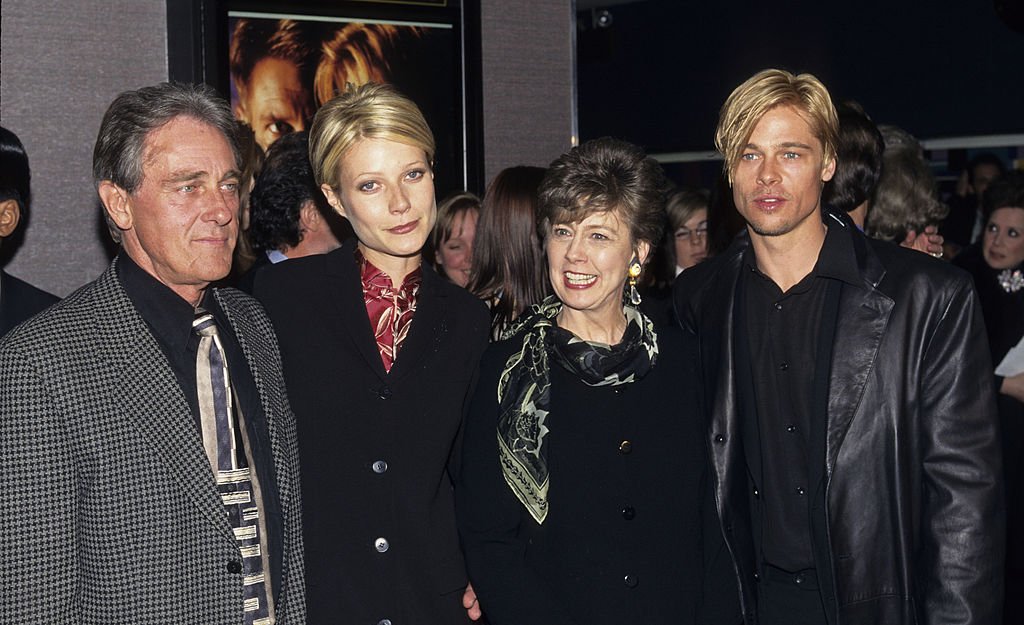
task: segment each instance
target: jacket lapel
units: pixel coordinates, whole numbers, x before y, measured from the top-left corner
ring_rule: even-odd
[[[754,587],[754,569],[750,566],[755,560],[750,506],[748,497],[750,472],[744,446],[743,428],[747,420],[740,410],[736,355],[736,296],[743,268],[742,261],[743,250],[750,240],[741,235],[720,258],[705,262],[724,263],[705,281],[704,291],[699,294],[698,308],[703,309],[697,322],[701,363],[704,377],[705,401],[710,402],[711,421],[707,430],[708,448],[716,477],[713,486],[722,528],[742,578],[740,599],[742,612],[746,615],[755,615],[756,598],[747,589]]]
[[[841,446],[854,418],[863,396],[867,380],[874,366],[880,344],[885,333],[894,302],[876,289],[886,271],[871,251],[862,235],[854,234],[855,249],[864,282],[862,287],[847,286],[842,291],[833,347],[829,388],[828,423],[826,446],[826,475],[830,479]]]
[[[392,380],[398,380],[416,370],[420,362],[428,355],[438,350],[448,331],[445,308],[442,304],[444,296],[441,292],[439,281],[442,279],[425,263],[422,267],[423,279],[409,333],[402,345],[389,375]]]
[[[352,343],[366,362],[368,367],[383,381],[387,377],[369,320],[362,292],[358,266],[354,259],[355,239],[348,239],[343,246],[325,256],[328,277],[325,288],[331,289],[330,297],[337,308],[337,313],[334,317],[339,320],[335,330]]]
[[[712,279],[708,279],[698,299],[709,304],[702,307],[701,318],[695,321],[702,330],[698,333],[702,375],[707,376],[703,384],[711,420],[707,432],[710,453],[718,475],[719,501],[730,496],[728,484],[747,484],[747,463],[743,449],[735,362],[735,311],[737,286],[742,268],[742,244],[737,242],[726,251],[719,262],[724,263]],[[725,516],[731,511],[727,505],[719,509]],[[732,524],[732,519],[722,518],[725,525]],[[745,487],[735,492],[745,492]]]
[[[195,422],[175,375],[150,330],[129,300],[118,280],[113,265],[97,280],[94,302],[95,323],[102,359],[108,363],[110,388],[116,389],[112,398],[114,411],[126,426],[137,428],[151,450],[139,450],[139,454],[151,453],[167,468],[167,473],[199,510],[234,543],[234,537],[225,515]]]
[[[713,428],[718,433],[725,433],[729,428],[728,436],[739,436],[740,432],[736,426],[737,394],[737,381],[735,369],[735,316],[736,294],[742,268],[742,251],[745,247],[736,241],[723,255],[723,262],[728,264],[717,271],[716,276],[705,283],[707,291],[700,298],[709,304],[702,313],[702,318],[697,324],[704,327],[699,334],[703,375],[711,377],[705,384],[711,411]]]

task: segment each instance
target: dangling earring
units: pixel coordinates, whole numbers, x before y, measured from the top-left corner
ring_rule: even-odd
[[[641,297],[636,287],[637,283],[637,279],[640,275],[642,271],[642,267],[638,260],[634,257],[633,261],[630,264],[628,269],[630,296],[630,303],[634,306],[638,306],[641,302]]]

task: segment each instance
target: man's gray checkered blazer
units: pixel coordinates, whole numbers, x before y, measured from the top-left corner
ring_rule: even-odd
[[[0,623],[237,625],[243,619],[243,577],[238,571],[239,552],[186,399],[160,347],[122,288],[113,264],[98,279],[15,330],[0,343]],[[277,343],[269,321],[257,302],[235,290],[216,290],[216,297],[229,319],[252,372],[267,418],[284,531],[280,588],[275,588],[278,625],[302,624],[306,621],[300,500],[295,420],[287,401]]]

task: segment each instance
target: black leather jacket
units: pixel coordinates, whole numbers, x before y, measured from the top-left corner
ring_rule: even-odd
[[[832,584],[822,594],[833,599],[838,624],[993,624],[1001,622],[1004,543],[1004,507],[997,419],[990,377],[991,366],[981,314],[969,275],[924,254],[865,238],[846,216],[825,210],[826,223],[849,232],[863,284],[843,286],[835,332],[828,392],[823,542],[828,546]],[[733,305],[743,252],[750,240],[744,233],[725,253],[681,274],[675,286],[675,304],[681,324],[698,334],[709,417],[708,443],[714,467],[716,498],[724,535],[733,557],[746,623],[757,624],[755,562],[750,523],[748,483],[737,402],[733,341]]]

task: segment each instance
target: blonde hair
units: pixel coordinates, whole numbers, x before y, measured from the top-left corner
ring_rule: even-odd
[[[361,85],[370,82],[384,83],[391,82],[392,71],[389,57],[393,55],[401,31],[395,25],[351,23],[338,30],[331,39],[322,45],[322,56],[316,71],[314,81],[314,93],[318,103],[324,103],[346,89],[348,84]],[[406,27],[407,34],[419,36],[422,29],[415,27]]]
[[[767,69],[757,73],[735,89],[721,108],[715,139],[715,145],[725,158],[724,169],[731,185],[733,172],[756,125],[768,111],[778,106],[793,105],[807,116],[812,131],[822,144],[825,163],[835,159],[839,125],[836,111],[827,89],[815,76],[806,73],[797,75],[778,69]]]
[[[339,184],[339,170],[341,159],[361,139],[383,139],[417,147],[424,151],[428,162],[432,165],[436,148],[433,134],[417,105],[390,85],[370,83],[358,87],[352,86],[344,93],[332,99],[322,106],[314,118],[309,134],[309,153],[315,179],[318,185],[326,184],[337,191]]]

